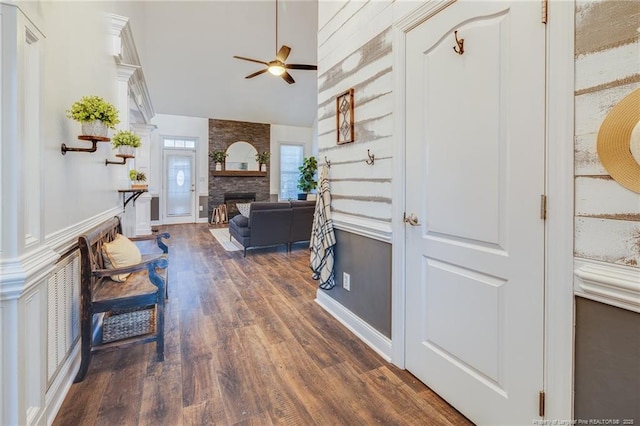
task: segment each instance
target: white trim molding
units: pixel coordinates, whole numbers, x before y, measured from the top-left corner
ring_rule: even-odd
[[[576,295],[640,313],[640,272],[638,268],[584,259],[575,259],[575,284],[574,289]]]
[[[390,223],[339,213],[332,213],[332,218],[335,228],[340,230],[345,231],[384,242],[391,243],[392,239],[392,231]]]
[[[353,333],[386,361],[390,363],[392,349],[391,340],[375,329],[370,325],[328,295],[322,290],[318,288],[315,301],[326,311]]]
[[[110,209],[104,212],[89,218],[48,235],[45,238],[45,243],[53,250],[61,255],[64,254],[70,250],[77,244],[77,240],[80,235],[103,222],[115,216],[120,216],[124,210],[119,206]]]

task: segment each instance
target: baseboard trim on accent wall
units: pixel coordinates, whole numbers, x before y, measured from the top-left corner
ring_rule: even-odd
[[[334,228],[381,241],[391,243],[392,239],[392,228],[391,223],[363,218],[339,213],[332,213],[332,219],[334,223]]]
[[[75,378],[76,373],[79,368],[80,362],[80,341],[78,340],[71,351],[67,359],[58,372],[53,382],[52,382],[45,395],[45,410],[44,415],[46,419],[46,424],[51,425],[55,419],[61,406],[64,401]]]
[[[318,288],[315,301],[324,309],[365,343],[386,361],[391,363],[392,344],[391,340],[372,327],[325,293],[326,292]]]
[[[640,269],[632,267],[584,259],[575,259],[575,271],[574,290],[576,295],[614,306],[640,313]]]

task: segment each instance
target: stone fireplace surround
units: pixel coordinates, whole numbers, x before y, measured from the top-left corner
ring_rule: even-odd
[[[227,150],[232,143],[239,141],[244,141],[250,143],[256,148],[257,152],[270,151],[270,124],[256,123],[227,120],[209,119],[209,152],[216,150]],[[269,171],[270,165],[267,165],[267,171],[266,176],[214,176],[215,164],[209,157],[209,188],[208,217],[211,218],[212,210],[225,202],[225,193],[255,193],[255,201],[270,201],[270,175]]]

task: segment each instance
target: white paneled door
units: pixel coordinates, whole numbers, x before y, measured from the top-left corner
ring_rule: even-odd
[[[545,28],[540,19],[540,3],[532,1],[460,1],[450,5],[406,34],[406,204],[407,220],[406,243],[406,365],[409,370],[471,420],[480,425],[522,425],[539,418],[538,397],[543,387],[544,225],[539,206],[545,189]]]
[[[165,175],[163,184],[165,205],[163,211],[164,212],[163,223],[167,224],[184,223],[195,223],[196,219],[195,198],[195,172],[194,168],[195,160],[195,151],[189,150],[182,150],[164,149],[164,173]]]

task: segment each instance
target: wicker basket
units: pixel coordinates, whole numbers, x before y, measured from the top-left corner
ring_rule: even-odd
[[[103,322],[103,331],[102,342],[106,343],[127,338],[153,333],[155,332],[155,308],[148,308],[150,309],[113,311],[106,313]]]

